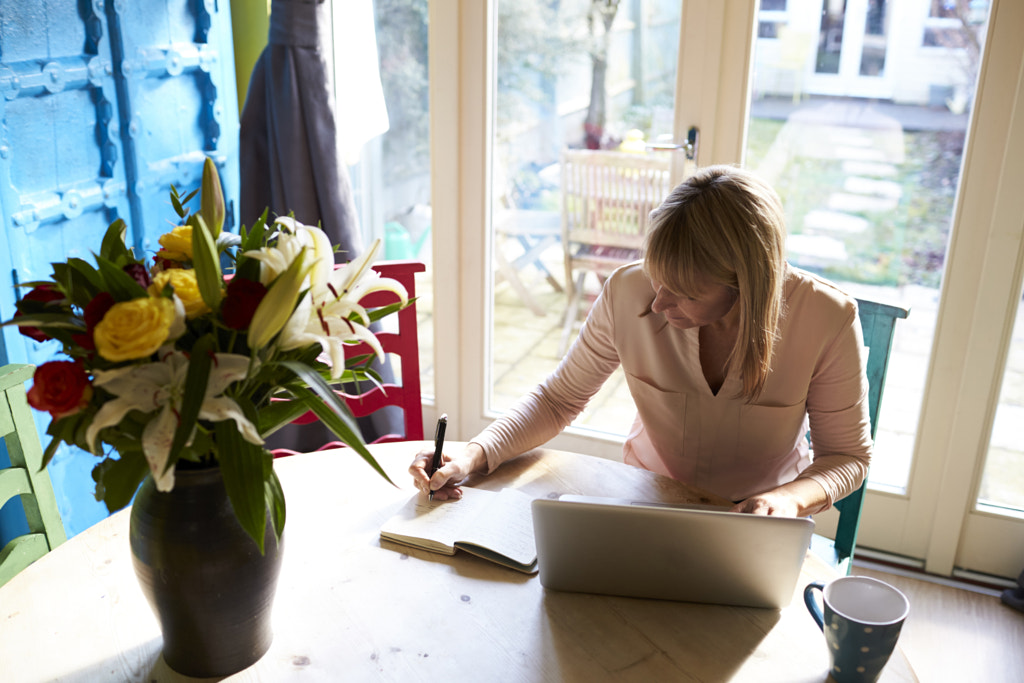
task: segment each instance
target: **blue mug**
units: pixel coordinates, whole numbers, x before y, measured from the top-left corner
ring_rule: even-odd
[[[877,680],[895,647],[900,631],[909,611],[909,602],[903,593],[883,581],[864,576],[847,576],[825,583],[817,582],[809,584],[804,588],[804,602],[813,619],[824,633],[831,661],[831,676],[838,683],[871,683]],[[817,590],[822,593],[823,611],[814,594]]]

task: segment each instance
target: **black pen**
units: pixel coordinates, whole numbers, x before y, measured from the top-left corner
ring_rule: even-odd
[[[442,455],[447,419],[447,415],[443,414],[438,420],[434,439],[435,445],[435,450],[428,474],[428,478],[432,477],[441,466],[442,460]],[[431,489],[428,495],[428,499],[432,501],[434,493]]]

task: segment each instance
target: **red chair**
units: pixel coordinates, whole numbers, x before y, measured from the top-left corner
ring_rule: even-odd
[[[420,369],[417,330],[417,315],[415,302],[395,314],[398,324],[398,332],[378,332],[377,337],[389,360],[397,356],[400,367],[400,383],[386,383],[380,386],[367,382],[368,390],[358,396],[339,392],[355,417],[365,417],[387,406],[396,406],[402,409],[404,418],[404,434],[385,434],[372,441],[372,444],[412,440],[423,440],[424,436],[421,395]],[[415,261],[382,261],[372,266],[381,276],[396,280],[404,286],[411,302],[416,298],[415,273],[425,272],[425,264]],[[397,296],[389,292],[375,292],[365,297],[360,303],[367,308],[376,308],[398,302]],[[374,353],[368,345],[362,343],[346,347],[346,358]],[[313,423],[317,419],[311,411],[292,422],[296,425]],[[315,450],[324,450],[345,446],[341,441],[332,441]],[[275,457],[294,455],[295,451],[281,448],[273,451]]]

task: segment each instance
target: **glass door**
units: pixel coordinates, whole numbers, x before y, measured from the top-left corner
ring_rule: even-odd
[[[493,3],[495,48],[491,70],[494,96],[491,118],[490,198],[490,244],[492,271],[488,296],[490,314],[487,407],[496,414],[508,410],[518,399],[555,369],[578,331],[579,320],[602,284],[594,274],[580,279],[566,271],[566,250],[571,248],[563,235],[563,209],[569,199],[563,196],[562,162],[564,150],[587,149],[611,166],[624,162],[623,156],[647,158],[669,170],[672,153],[648,146],[672,141],[681,13],[680,3],[598,2],[591,0],[497,0]],[[632,425],[631,400],[620,371],[575,423],[579,430],[620,439]],[[632,251],[622,258],[623,264],[636,257]]]
[[[486,133],[486,157],[478,160],[483,184],[481,196],[482,239],[464,234],[460,248],[482,256],[482,279],[459,294],[480,302],[479,335],[468,346],[478,348],[481,392],[463,416],[471,434],[508,409],[556,368],[602,284],[596,275],[567,274],[561,165],[564,150],[590,149],[608,164],[630,163],[622,157],[644,159],[671,176],[665,191],[691,171],[695,162],[708,163],[713,154],[738,156],[742,124],[738,116],[716,119],[711,108],[695,109],[697,101],[678,92],[712,87],[718,75],[742,84],[747,80],[743,65],[721,60],[728,47],[718,42],[724,20],[724,7],[717,3],[580,0],[494,0],[480,20],[487,23],[486,69],[483,74],[489,107],[479,114]],[[569,430],[555,440],[554,445],[612,458],[621,458],[621,442],[632,425],[636,412],[621,372],[611,378]],[[736,31],[735,44],[745,49],[754,16],[751,10]],[[711,45],[691,41],[681,50],[680,34],[717,37]],[[715,143],[717,127],[732,133],[718,133],[724,142]]]
[[[826,276],[854,295],[904,306],[911,314],[897,324],[859,545],[894,554],[938,574],[972,571],[1013,578],[1024,565],[1024,461],[1018,424],[1020,336],[1012,333],[1020,296],[1020,218],[1008,197],[999,205],[999,188],[1007,176],[1003,162],[1018,166],[1017,153],[997,146],[996,138],[1012,139],[1021,115],[1006,117],[1022,87],[1017,79],[1020,52],[990,19],[987,3],[788,0],[783,7],[760,11],[745,164],[769,177],[784,199],[790,231],[787,247],[790,263]],[[784,42],[813,23],[820,28],[798,61],[812,72],[797,94],[776,73]],[[999,230],[1010,241],[997,248],[992,242],[992,201],[1012,214]],[[1019,9],[1006,3],[991,3],[1005,21]],[[906,27],[906,31],[885,31],[891,24]]]
[[[949,575],[961,569],[1014,578],[1024,565],[1024,526],[1013,501],[992,506],[994,477],[1018,496],[1007,465],[1021,460],[989,449],[1007,442],[998,415],[1014,415],[1013,329],[1024,269],[1024,206],[1012,180],[1024,176],[1023,45],[1013,33],[1024,21],[1024,6],[1014,2],[937,2],[914,0],[844,4],[838,72],[816,75],[823,0],[687,0],[682,3],[671,128],[672,142],[681,141],[692,126],[701,131],[696,163],[743,163],[770,178],[784,198],[790,221],[789,255],[794,263],[838,281],[853,294],[905,304],[911,316],[897,325],[896,356],[890,369],[859,547],[901,556],[933,573]],[[560,329],[565,297],[530,260],[518,272],[543,314],[532,311],[501,271],[495,251],[501,243],[507,263],[528,252],[517,238],[501,242],[492,218],[518,199],[515,209],[555,212],[553,156],[539,161],[528,182],[516,174],[536,157],[514,157],[526,146],[505,144],[503,135],[520,134],[551,150],[577,139],[594,89],[587,63],[547,81],[536,73],[520,79],[521,87],[539,93],[527,116],[509,115],[500,77],[502,12],[501,1],[453,0],[430,5],[430,70],[438,409],[455,416],[450,427],[461,439],[472,436],[509,405],[497,389],[500,378],[518,381],[509,397],[531,390],[557,359],[558,334],[533,344],[501,328],[506,303],[524,309],[513,326],[540,339],[534,328]],[[605,46],[628,55],[628,64],[644,63],[630,49],[652,26],[634,33],[632,26],[654,9],[680,2],[594,3],[618,6]],[[622,427],[609,420],[568,430],[552,446],[619,458]],[[884,100],[858,86],[869,52],[892,86]],[[603,65],[607,98],[642,89],[634,71],[620,77],[611,60]],[[634,415],[624,388],[608,387],[608,400],[627,400],[616,409],[621,426]],[[854,23],[863,31],[852,72],[843,67]],[[818,76],[854,79],[847,94],[815,82]],[[556,249],[539,258],[564,289]],[[585,23],[559,35],[587,40],[592,25]],[[578,99],[552,98],[566,80]],[[559,124],[528,132],[525,124],[542,118]],[[869,39],[887,26],[885,49]],[[1011,409],[1000,407],[1000,388],[1009,393]],[[633,36],[619,45],[614,37],[619,30]],[[539,70],[545,66],[524,54],[522,60]],[[608,126],[582,132],[611,134]]]
[[[793,0],[791,3],[794,23],[815,33],[813,63],[813,72],[807,83],[815,93],[845,96],[891,98],[893,80],[886,68],[887,57],[890,45],[889,30],[893,6],[901,3],[891,0],[822,0],[820,12],[804,14],[803,3]]]

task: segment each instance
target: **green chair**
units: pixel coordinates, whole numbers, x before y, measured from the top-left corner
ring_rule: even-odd
[[[896,306],[858,299],[859,315],[865,344],[868,348],[867,373],[869,388],[869,402],[870,432],[873,440],[876,436],[879,411],[884,387],[896,320],[906,318],[910,311]],[[855,548],[867,481],[861,487],[842,500],[836,502],[834,507],[840,512],[834,540],[816,535],[812,540],[812,550],[820,557],[842,573],[849,574]]]
[[[4,439],[11,464],[7,469],[0,469],[0,507],[16,496],[20,496],[28,523],[29,533],[11,539],[0,551],[0,587],[6,583],[23,569],[66,540],[66,536],[48,473],[42,467],[43,453],[26,396],[24,382],[32,377],[34,369],[33,365],[14,364],[0,367],[0,389],[3,393],[3,403],[0,409],[0,434]]]

